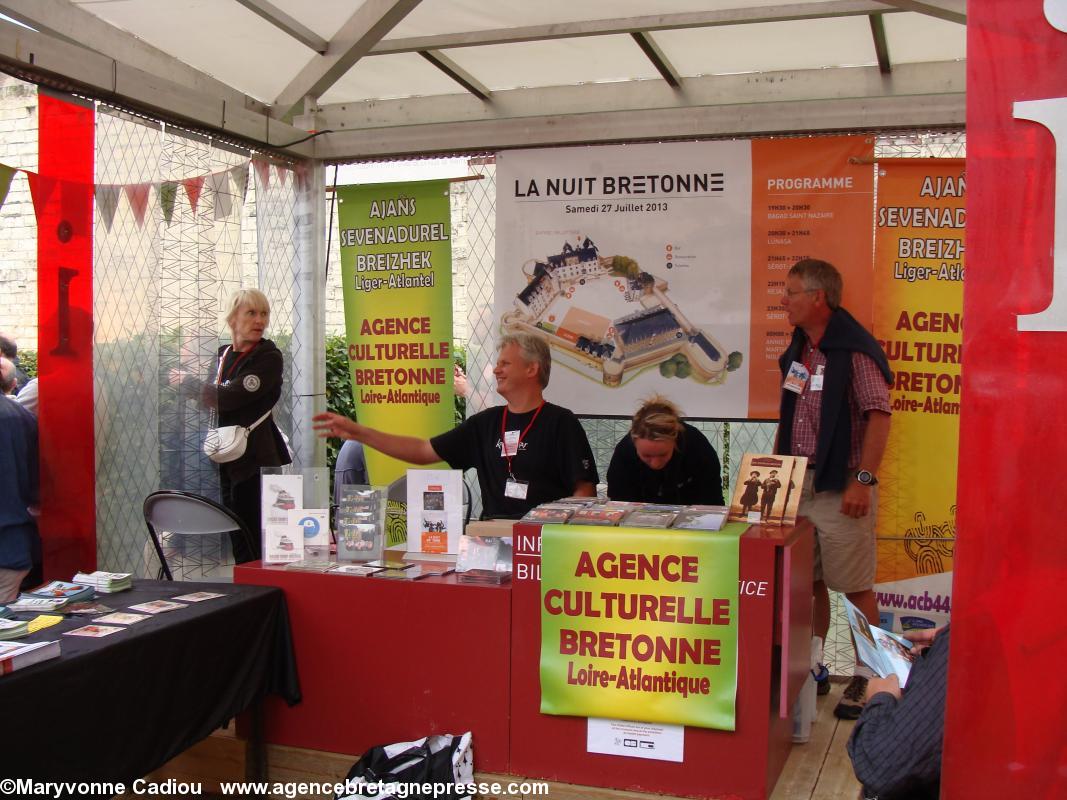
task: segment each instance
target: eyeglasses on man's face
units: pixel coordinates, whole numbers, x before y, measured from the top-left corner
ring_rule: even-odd
[[[796,290],[788,289],[783,290],[783,296],[791,299],[792,298],[799,294],[815,292],[820,291],[817,289],[810,289],[808,288]]]

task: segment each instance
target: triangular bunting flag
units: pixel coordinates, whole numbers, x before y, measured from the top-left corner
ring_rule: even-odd
[[[197,177],[188,178],[182,181],[184,187],[192,209],[195,215],[197,209],[198,201],[201,193],[205,178],[204,176],[195,176]]]
[[[37,173],[27,171],[26,174],[29,180],[30,188],[35,211],[39,215],[47,203],[58,183],[57,179],[41,175]]]
[[[235,188],[235,196],[239,198],[243,202],[247,194],[249,164],[246,162],[242,164],[234,167],[230,171]]]
[[[227,219],[232,211],[232,196],[229,185],[229,171],[220,173],[215,173],[208,176],[208,191],[214,198],[214,220]]]
[[[2,207],[8,193],[16,169],[4,164],[0,164],[0,207]]]
[[[259,188],[264,190],[269,187],[270,165],[268,161],[261,159],[253,159],[252,162],[255,167],[260,180],[260,186]]]
[[[282,187],[286,186],[287,178],[289,173],[289,169],[280,165],[275,165],[275,169],[279,179]]]
[[[107,230],[110,231],[111,229],[119,198],[121,187],[116,185],[98,184],[95,188],[95,194],[98,212],[103,220]]]
[[[173,218],[177,193],[177,183],[172,181],[165,181],[159,187],[159,199],[165,222],[169,225]]]
[[[141,184],[128,184],[124,186],[124,190],[131,207],[134,213],[138,226],[143,226],[149,197],[150,188],[151,184],[143,183]]]
[[[295,187],[299,192],[307,191],[309,187],[309,167],[304,163],[298,163],[293,170]]]

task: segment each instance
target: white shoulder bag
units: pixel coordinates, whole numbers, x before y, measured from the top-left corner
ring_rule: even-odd
[[[205,436],[202,450],[208,458],[217,463],[227,463],[238,459],[245,454],[249,434],[272,414],[272,408],[256,421],[248,426],[235,425],[209,428]],[[222,364],[230,349],[229,346],[220,358],[216,381],[216,386],[221,376]]]

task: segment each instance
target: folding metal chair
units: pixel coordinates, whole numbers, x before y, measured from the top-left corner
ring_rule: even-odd
[[[161,564],[160,574],[168,580],[173,580],[173,573],[167,561],[160,539],[160,532],[194,535],[219,534],[237,531],[245,540],[248,550],[252,551],[252,537],[242,521],[229,510],[212,500],[192,493],[175,490],[160,490],[150,494],[144,501],[143,511],[150,538]]]

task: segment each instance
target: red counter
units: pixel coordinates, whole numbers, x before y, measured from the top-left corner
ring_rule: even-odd
[[[770,794],[791,748],[791,705],[808,670],[811,629],[812,528],[805,523],[793,530],[753,527],[740,539],[738,690],[734,733],[686,727],[684,762],[674,763],[586,753],[586,719],[540,714],[539,656],[540,638],[540,527],[518,523],[515,528],[515,581],[508,587],[456,584],[454,577],[401,582],[364,577],[294,572],[255,563],[235,568],[235,582],[283,587],[286,592],[304,701],[291,709],[269,697],[265,709],[266,742],[355,755],[373,745],[408,740],[434,733],[473,732],[477,770],[586,785],[698,797],[765,798]]]
[[[539,712],[540,602],[540,525],[519,524],[515,527],[515,578],[512,593],[511,748],[510,772],[527,777],[610,788],[698,797],[766,798],[773,789],[792,745],[791,705],[808,671],[810,657],[813,541],[810,523],[790,529],[752,527],[740,538],[740,585],[736,730],[732,732],[686,727],[683,763],[593,754],[586,751],[586,718],[544,715]]]
[[[254,562],[234,568],[235,583],[280,586],[286,593],[303,701],[291,708],[273,696],[265,700],[265,740],[269,743],[357,755],[374,745],[410,740],[431,734],[473,732],[478,770],[507,772],[509,754],[508,714],[511,623],[509,587],[457,584],[453,576],[410,581],[288,571]]]

